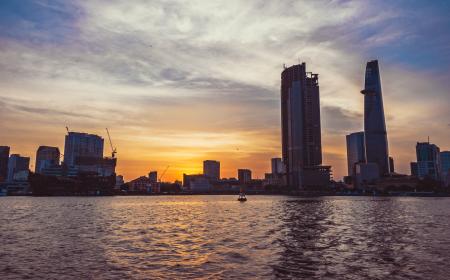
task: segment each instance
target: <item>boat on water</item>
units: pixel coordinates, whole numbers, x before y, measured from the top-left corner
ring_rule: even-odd
[[[240,192],[242,193],[239,194],[238,201],[243,202],[247,201],[247,199],[244,193]]]

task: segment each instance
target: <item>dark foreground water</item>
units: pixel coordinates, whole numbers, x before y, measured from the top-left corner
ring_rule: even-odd
[[[161,196],[157,197],[74,197],[56,198],[0,197],[0,279],[121,279],[125,278],[140,279],[256,279],[290,278],[301,279],[450,279],[450,198],[399,198],[335,197],[311,199],[273,196],[249,196],[249,202],[238,203],[235,196]]]

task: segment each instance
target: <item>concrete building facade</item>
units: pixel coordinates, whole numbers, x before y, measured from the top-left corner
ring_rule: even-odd
[[[286,181],[287,185],[293,188],[305,188],[305,182],[311,182],[306,178],[302,178],[302,176],[309,176],[311,172],[310,168],[320,166],[322,162],[321,130],[318,74],[314,74],[306,71],[306,63],[301,63],[284,69],[281,74],[281,112],[282,134],[282,156],[286,174]],[[304,168],[308,168],[308,172],[304,172]]]

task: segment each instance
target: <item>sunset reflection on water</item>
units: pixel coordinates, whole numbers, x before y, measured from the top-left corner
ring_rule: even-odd
[[[342,198],[299,198],[276,196],[250,196],[246,203],[238,203],[235,196],[158,196],[154,197],[77,197],[55,198],[9,197],[0,199],[0,234],[4,249],[0,254],[0,275],[1,279],[16,278],[92,278],[101,279],[122,278],[147,279],[204,278],[292,278],[351,279],[392,277],[398,279],[430,278],[443,280],[449,271],[445,264],[450,247],[450,239],[447,233],[450,228],[449,199],[417,198],[374,198],[370,197]]]

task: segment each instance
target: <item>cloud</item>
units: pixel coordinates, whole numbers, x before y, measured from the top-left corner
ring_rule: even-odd
[[[323,128],[323,133],[339,134],[343,136],[350,133],[363,130],[363,116],[360,112],[350,111],[340,107],[326,106],[321,108]]]
[[[29,105],[29,102],[20,101],[12,99],[7,99],[7,98],[2,101],[0,101],[0,105],[4,110],[15,111],[20,114],[27,113],[33,115],[45,115],[50,118],[61,117],[87,118],[92,118],[91,115],[73,112],[64,111],[55,109],[45,108]]]
[[[176,153],[186,155],[177,172],[202,156],[216,156],[234,168],[232,162],[254,168],[255,174],[264,174],[263,154],[267,153],[267,160],[279,150],[280,122],[279,83],[283,62],[289,65],[302,61],[306,61],[308,70],[320,74],[323,140],[326,161],[336,166],[345,166],[343,139],[346,133],[362,129],[363,98],[359,92],[363,83],[365,61],[380,58],[388,129],[392,150],[406,162],[408,151],[405,147],[423,134],[434,134],[442,146],[449,137],[448,126],[448,77],[450,70],[448,2],[435,0],[432,5],[414,1],[293,1],[271,2],[259,0],[201,1],[94,1],[30,1],[26,4],[2,0],[0,10],[0,96],[2,103],[0,130],[12,132],[4,141],[16,142],[21,133],[26,133],[32,142],[36,130],[43,130],[49,142],[60,139],[60,130],[65,122],[79,129],[102,134],[105,126],[112,127],[123,152],[121,159],[128,164],[119,169],[133,176],[146,173],[145,161],[151,161],[153,165],[163,165],[176,158]],[[162,144],[179,141],[174,152],[160,156],[155,149],[164,150]],[[227,154],[236,141],[247,147],[241,155]],[[198,146],[205,142],[211,142],[212,147],[205,155]],[[400,162],[397,166],[406,170],[407,165]],[[145,159],[136,157],[139,152]],[[343,168],[336,176],[344,174]]]

